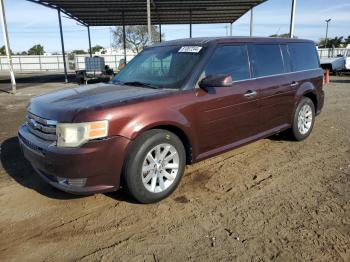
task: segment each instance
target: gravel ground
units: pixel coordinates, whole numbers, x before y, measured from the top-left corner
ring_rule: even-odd
[[[280,135],[239,148],[189,167],[178,189],[171,197],[157,204],[141,205],[134,202],[121,190],[117,192],[83,197],[73,196],[52,188],[39,179],[30,166],[22,157],[16,136],[17,129],[24,119],[26,104],[32,95],[72,86],[71,84],[48,83],[24,84],[15,97],[0,91],[0,141],[1,145],[0,182],[0,256],[2,261],[67,261],[74,260],[93,261],[110,260],[133,261],[183,261],[187,260],[260,261],[350,261],[350,76],[332,77],[332,83],[325,87],[326,97],[324,110],[317,119],[312,135],[304,142],[290,142]]]

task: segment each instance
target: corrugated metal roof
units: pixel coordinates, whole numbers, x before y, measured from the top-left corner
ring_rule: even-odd
[[[211,0],[151,0],[151,19],[153,24],[187,24],[191,23],[195,24],[210,23],[230,23],[235,21],[253,7],[267,0],[219,0],[215,1]],[[123,25],[123,13],[125,25],[134,25],[147,24],[147,11],[146,0],[135,0],[133,1],[121,0],[27,0],[54,8],[61,8],[64,13],[69,16],[86,25],[95,26],[108,26]]]

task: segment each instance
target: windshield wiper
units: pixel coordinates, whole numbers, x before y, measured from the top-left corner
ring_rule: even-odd
[[[158,89],[160,87],[150,84],[151,83],[146,83],[138,81],[134,81],[132,82],[125,82],[123,83],[124,85],[137,86],[150,88],[154,89]]]

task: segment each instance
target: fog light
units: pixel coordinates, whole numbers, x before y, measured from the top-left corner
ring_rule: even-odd
[[[67,178],[57,177],[57,180],[59,184],[72,186],[77,187],[84,187],[86,183],[87,178],[79,178],[75,179]]]

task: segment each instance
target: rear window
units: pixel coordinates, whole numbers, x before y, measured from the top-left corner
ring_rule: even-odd
[[[288,45],[291,58],[293,71],[297,71],[313,69],[319,68],[319,63],[316,50],[314,45],[310,43],[289,43]]]
[[[204,72],[206,76],[211,75],[224,74],[231,75],[233,81],[248,79],[250,78],[250,73],[248,57],[246,45],[232,45],[230,46],[219,46],[209,60],[205,69]]]
[[[279,45],[275,44],[255,44],[250,46],[250,57],[253,69],[253,73],[254,77],[260,77],[274,75],[284,73],[284,66]]]

